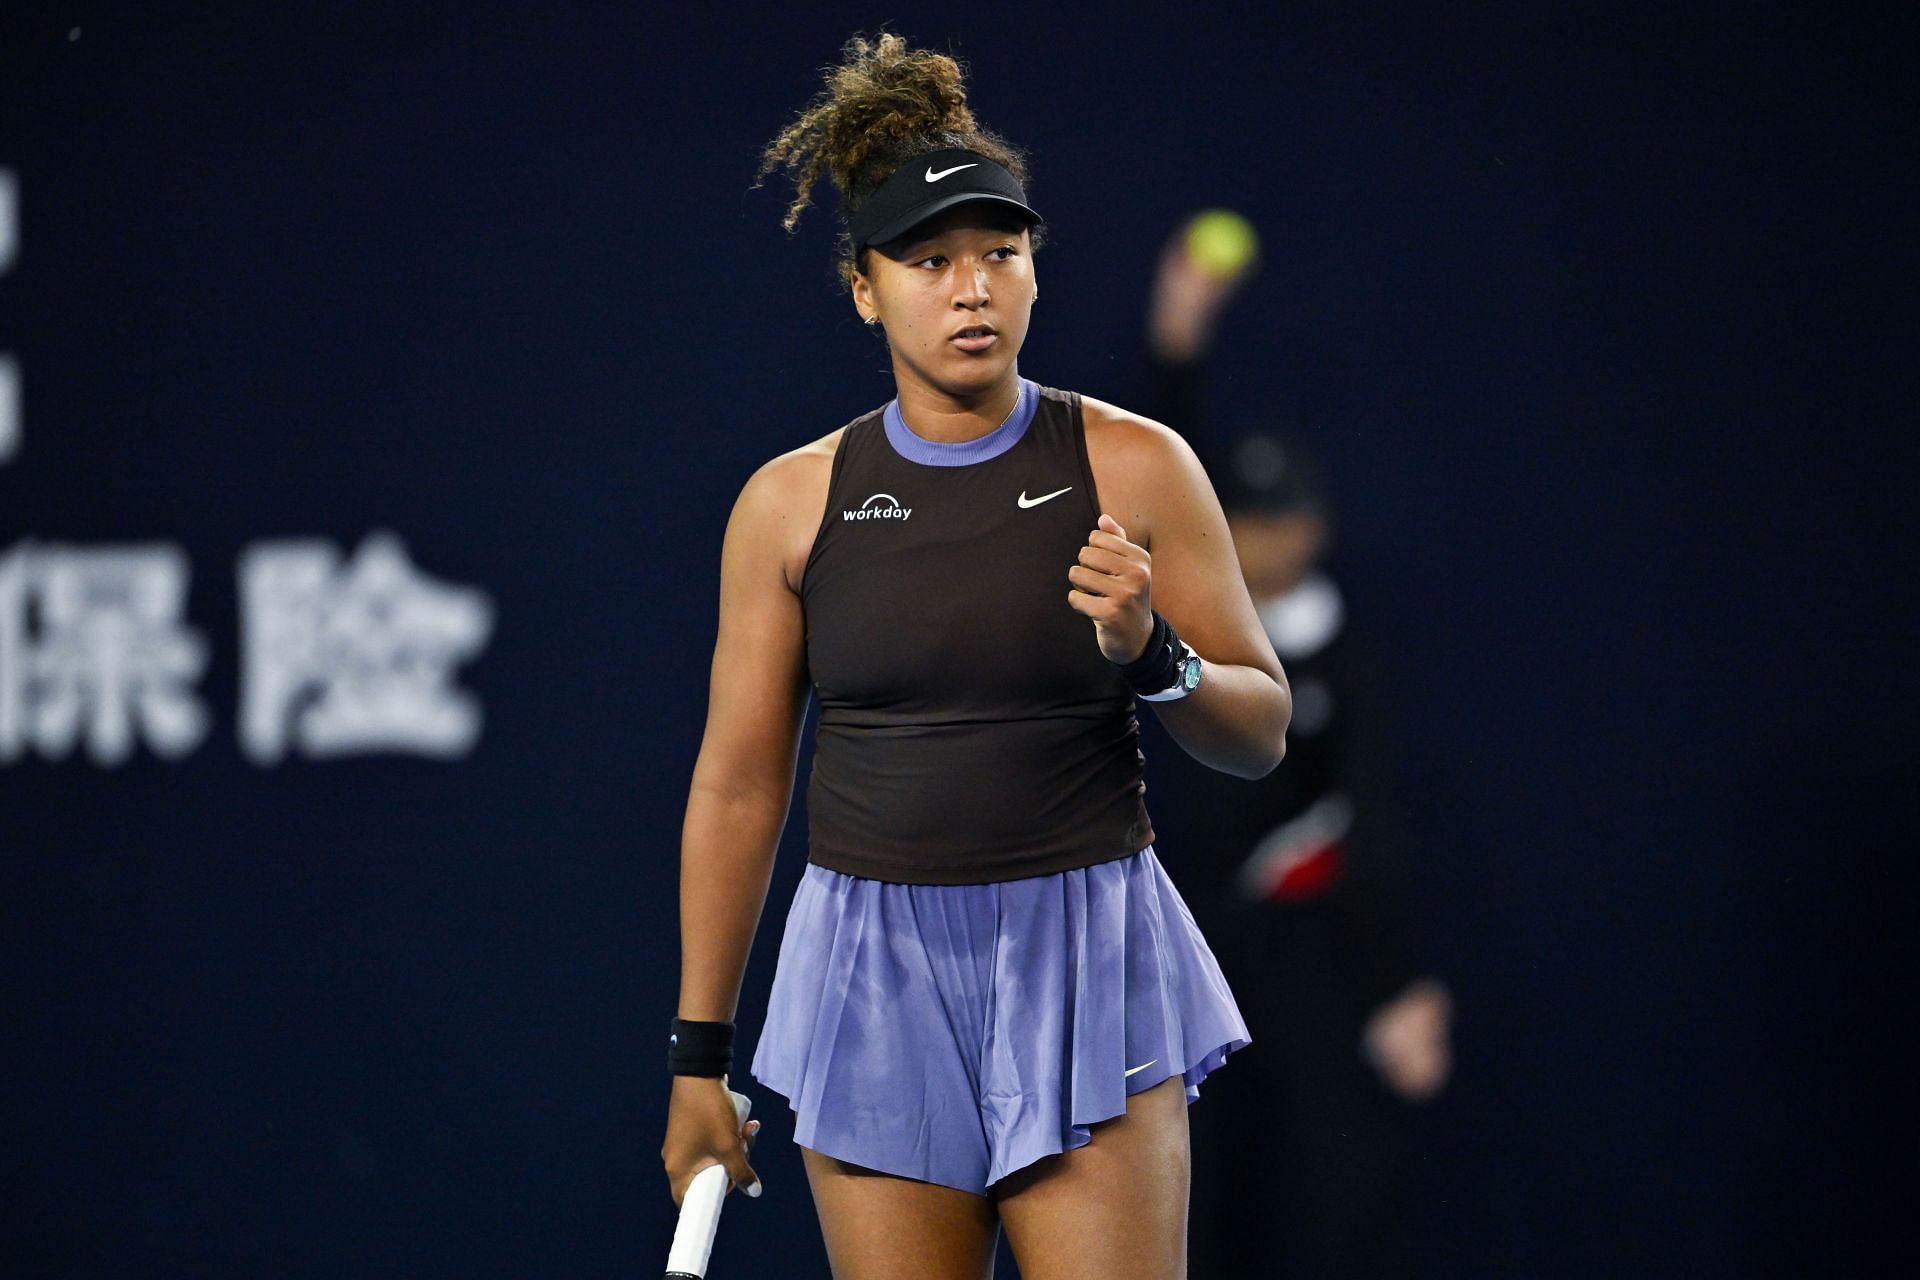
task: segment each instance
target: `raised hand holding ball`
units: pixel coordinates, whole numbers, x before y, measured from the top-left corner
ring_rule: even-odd
[[[1197,265],[1216,279],[1229,280],[1249,269],[1258,257],[1258,237],[1251,223],[1238,213],[1224,209],[1211,209],[1199,214],[1190,222],[1186,237],[1187,253]]]

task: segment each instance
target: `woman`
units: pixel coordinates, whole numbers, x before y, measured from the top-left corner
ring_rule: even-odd
[[[1026,1280],[1183,1276],[1188,1177],[1186,1112],[1203,1078],[1250,1038],[1215,961],[1152,849],[1133,702],[1149,699],[1179,745],[1210,766],[1254,778],[1283,756],[1290,692],[1245,591],[1218,503],[1192,451],[1171,431],[1115,407],[1023,380],[1016,363],[1034,304],[1037,213],[1026,203],[1022,155],[972,118],[954,60],[886,36],[850,42],[824,93],[768,147],[760,176],[782,166],[796,179],[789,229],[824,172],[843,193],[842,273],[860,317],[886,337],[898,399],[764,466],[746,483],[727,525],[709,712],[682,833],[682,990],[669,1044],[674,1085],[663,1157],[676,1203],[698,1169],[719,1162],[750,1195],[759,1189],[724,1086],[739,988],[790,798],[797,740],[811,684],[822,705],[808,796],[810,862],[790,910],[753,1075],[789,1098],[828,1252],[838,1279],[989,1276],[1002,1223]]]

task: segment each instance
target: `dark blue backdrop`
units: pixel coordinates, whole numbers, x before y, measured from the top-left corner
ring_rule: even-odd
[[[1515,5],[1117,13],[910,6],[646,14],[637,6],[202,7],[194,15],[75,2],[0,18],[0,161],[18,180],[19,252],[0,282],[0,337],[24,388],[17,452],[0,466],[0,555],[25,544],[178,544],[192,562],[186,618],[206,639],[207,740],[172,762],[143,749],[118,768],[28,752],[0,768],[0,1256],[16,1276],[532,1276],[651,1272],[666,1246],[663,1029],[676,1004],[676,838],[702,721],[723,520],[752,468],[887,398],[886,361],[833,282],[827,217],[781,232],[782,192],[747,189],[761,144],[810,96],[845,35],[880,22],[969,58],[980,116],[1029,149],[1052,236],[1023,373],[1126,403],[1153,253],[1176,219],[1201,204],[1239,207],[1263,230],[1266,267],[1229,313],[1212,399],[1226,421],[1286,420],[1320,442],[1342,514],[1336,566],[1360,616],[1388,650],[1430,955],[1462,1006],[1457,1081],[1423,1121],[1419,1232],[1432,1276],[1860,1274],[1893,1198],[1870,1168],[1894,1109],[1880,1062],[1895,995],[1894,882],[1916,846],[1908,620],[1894,590],[1911,567],[1913,58],[1907,31],[1871,14]],[[494,631],[456,680],[485,706],[484,735],[463,760],[394,752],[258,766],[239,750],[237,558],[258,539],[322,538],[345,550],[392,529],[423,573],[487,593]],[[715,1262],[727,1274],[827,1274],[785,1105],[754,1084],[766,1199],[731,1199]],[[741,997],[741,1041],[750,1053],[805,845],[796,807]]]

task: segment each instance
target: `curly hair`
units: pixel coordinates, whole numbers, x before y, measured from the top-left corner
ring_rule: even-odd
[[[909,49],[903,36],[882,31],[872,42],[856,34],[844,45],[840,64],[823,69],[827,86],[765,148],[754,184],[757,188],[774,169],[785,168],[796,194],[782,221],[790,233],[811,202],[814,185],[825,174],[840,192],[841,231],[835,251],[840,279],[850,284],[854,270],[866,272],[866,248],[856,256],[846,224],[862,203],[902,165],[929,151],[951,148],[971,150],[996,161],[1025,186],[1028,181],[1024,152],[979,123],[967,105],[963,66],[951,56],[923,49]],[[1031,231],[1035,248],[1041,241],[1041,228]]]

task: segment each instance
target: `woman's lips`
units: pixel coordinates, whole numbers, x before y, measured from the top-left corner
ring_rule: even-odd
[[[988,332],[975,336],[956,336],[950,339],[951,343],[963,350],[971,352],[983,351],[992,346],[997,339],[997,333]]]

